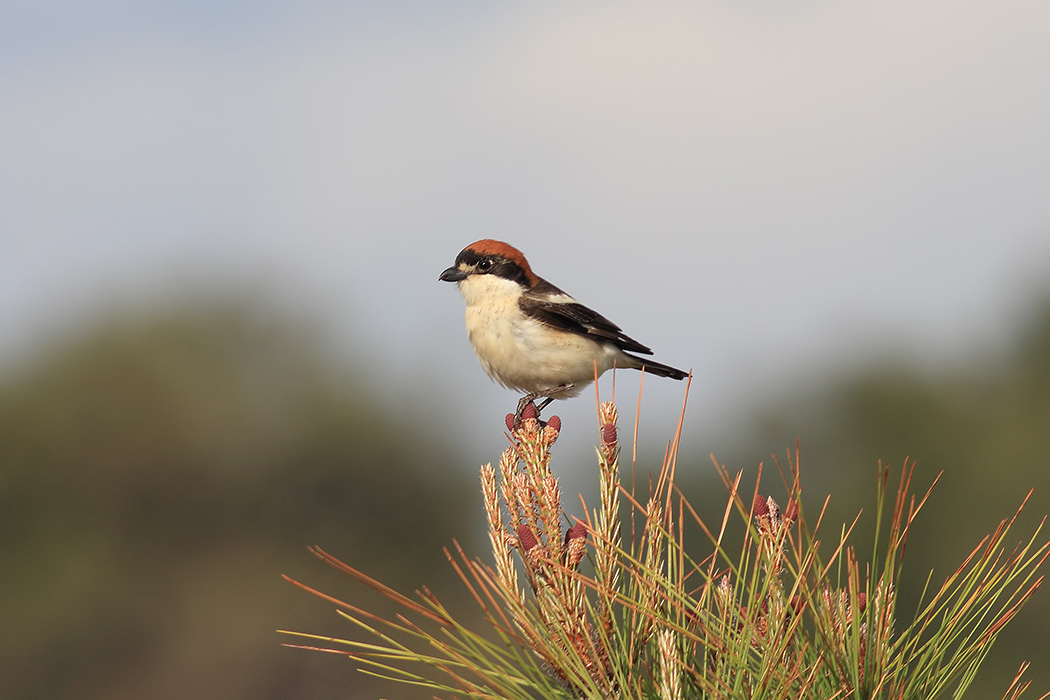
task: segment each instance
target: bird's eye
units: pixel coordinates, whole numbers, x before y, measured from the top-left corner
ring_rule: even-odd
[[[477,270],[481,272],[487,272],[491,269],[493,265],[492,260],[485,258],[480,261],[477,265]]]

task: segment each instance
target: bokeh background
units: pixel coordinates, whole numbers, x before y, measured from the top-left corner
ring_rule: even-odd
[[[656,349],[659,360],[694,370],[680,468],[701,504],[722,498],[707,454],[749,473],[800,441],[807,494],[842,520],[871,505],[876,464],[916,459],[922,484],[945,472],[908,551],[916,587],[931,568],[943,576],[1034,487],[1027,528],[1050,510],[1050,95],[1050,4],[1036,0],[1007,3],[890,0],[879,3],[580,3],[166,2],[14,0],[0,10],[0,698],[346,698],[409,695],[371,682],[340,658],[280,648],[279,628],[351,635],[329,606],[280,580],[281,572],[361,604],[382,604],[305,553],[313,543],[406,591],[426,585],[455,602],[459,593],[440,550],[455,539],[484,553],[475,470],[503,448],[502,417],[517,399],[483,377],[462,330],[462,300],[436,276],[473,239],[497,237],[523,248],[536,270]],[[1042,692],[1050,689],[1050,601],[1045,590],[1003,638],[973,697],[998,697],[1022,658]],[[593,489],[594,402],[588,395],[556,407],[565,424],[556,467],[571,492]],[[642,391],[639,467],[656,468],[684,400],[681,383],[650,380]],[[638,375],[620,373],[615,390],[627,416],[638,402]]]

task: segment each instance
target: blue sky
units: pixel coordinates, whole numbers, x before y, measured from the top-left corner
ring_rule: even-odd
[[[1050,41],[1050,5],[1044,2],[736,3],[552,3],[531,5],[344,3],[137,3],[7,2],[0,14],[0,356],[16,357],[40,338],[110,308],[213,290],[254,290],[270,304],[302,308],[361,351],[372,367],[409,366],[408,376],[458,388],[457,408],[465,423],[485,420],[515,401],[481,374],[462,331],[462,301],[437,275],[464,245],[482,237],[502,238],[525,250],[536,270],[655,349],[659,360],[695,369],[691,419],[709,426],[811,373],[827,373],[883,351],[914,356],[934,368],[995,347],[1050,272]],[[656,417],[675,412],[681,387],[646,383]],[[592,421],[585,405],[559,412]]]

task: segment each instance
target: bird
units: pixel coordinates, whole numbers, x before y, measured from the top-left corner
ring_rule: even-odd
[[[538,415],[552,400],[574,397],[599,376],[613,367],[636,369],[659,376],[680,380],[688,376],[687,372],[637,355],[653,355],[651,349],[628,336],[617,325],[534,273],[521,251],[502,241],[483,239],[468,245],[457,256],[454,264],[439,275],[439,280],[456,283],[466,303],[465,321],[468,338],[484,370],[491,379],[503,386],[525,394],[518,403],[515,422],[520,422],[526,406],[532,402]],[[544,399],[538,406],[533,402]]]

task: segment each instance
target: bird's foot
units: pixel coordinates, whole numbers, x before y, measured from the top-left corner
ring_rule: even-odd
[[[575,386],[571,383],[566,383],[550,389],[533,392],[525,395],[519,400],[516,412],[513,418],[513,430],[518,429],[526,418],[535,418],[542,428],[547,424],[540,419],[540,414],[554,399],[554,395],[570,390]],[[536,405],[535,400],[542,397],[543,401]],[[531,406],[532,411],[526,411]]]

